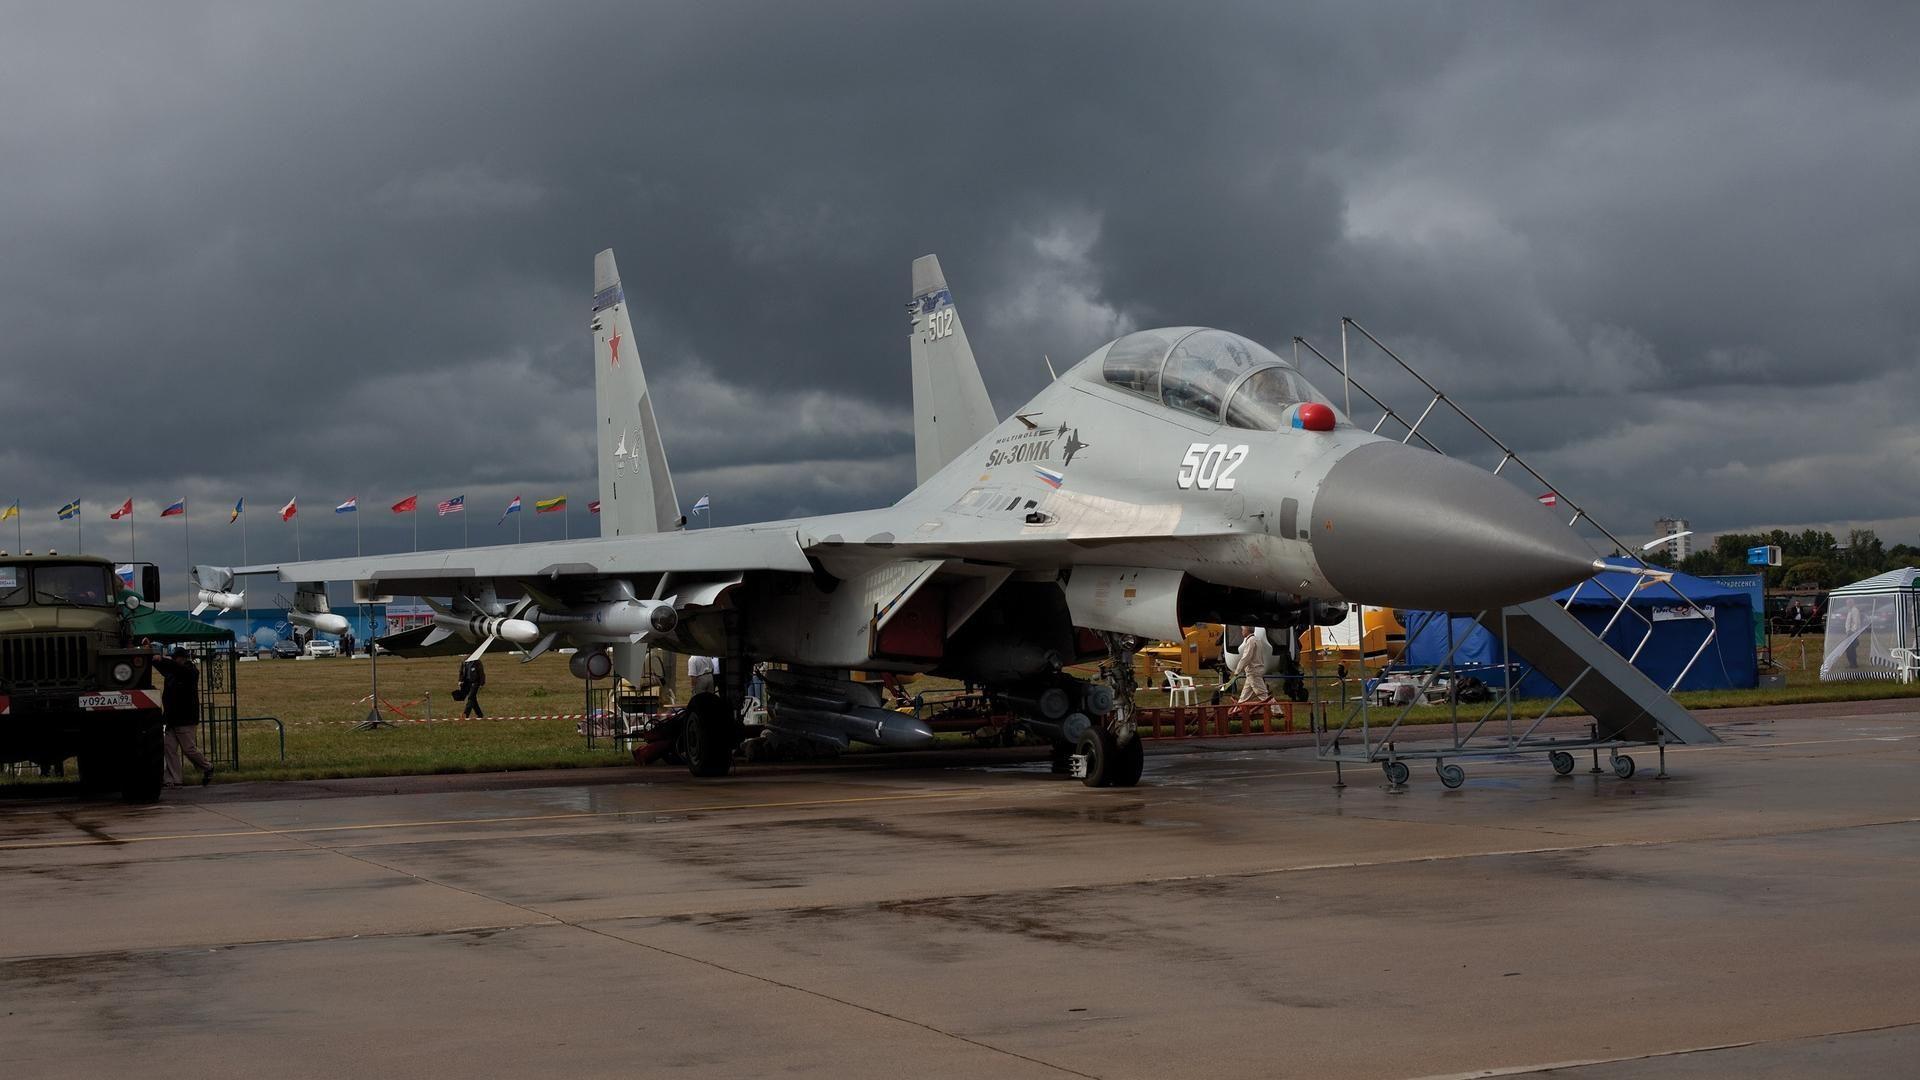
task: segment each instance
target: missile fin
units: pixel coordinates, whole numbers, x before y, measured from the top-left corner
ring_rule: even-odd
[[[444,627],[435,626],[421,643],[422,647],[434,645],[452,636],[452,632]]]

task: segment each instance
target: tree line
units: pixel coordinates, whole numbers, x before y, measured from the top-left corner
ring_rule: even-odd
[[[1844,542],[1828,531],[1810,529],[1795,533],[1777,529],[1766,533],[1731,533],[1718,535],[1711,546],[1701,548],[1676,565],[1665,545],[1648,555],[1648,559],[1690,574],[1742,574],[1764,569],[1747,564],[1748,549],[1764,545],[1777,545],[1782,550],[1782,566],[1765,568],[1768,588],[1814,587],[1828,589],[1903,567],[1920,567],[1920,548],[1903,542],[1889,546],[1871,529],[1850,530]]]

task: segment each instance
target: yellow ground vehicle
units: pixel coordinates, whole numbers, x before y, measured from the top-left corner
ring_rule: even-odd
[[[1196,675],[1219,664],[1223,657],[1223,626],[1219,624],[1201,624],[1183,628],[1183,640],[1179,642],[1162,641],[1143,648],[1137,654],[1140,664],[1149,665],[1148,670],[1155,673],[1166,670],[1176,670],[1185,675]]]
[[[1351,610],[1344,622],[1330,626],[1315,626],[1309,629],[1307,638],[1303,643],[1303,656],[1309,653],[1318,664],[1346,664],[1350,670],[1382,668],[1400,656],[1405,647],[1406,631],[1392,608],[1358,606]]]

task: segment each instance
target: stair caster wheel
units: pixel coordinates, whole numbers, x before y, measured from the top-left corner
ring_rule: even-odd
[[[1464,769],[1456,764],[1447,763],[1438,765],[1436,770],[1439,778],[1444,787],[1450,790],[1460,788],[1464,783],[1466,776]]]
[[[1571,753],[1564,751],[1553,751],[1549,756],[1549,761],[1554,772],[1562,776],[1570,775],[1575,767],[1576,761]]]
[[[1383,763],[1383,771],[1390,784],[1396,787],[1407,785],[1410,776],[1410,768],[1404,761],[1391,760]]]
[[[1612,756],[1611,762],[1614,773],[1618,778],[1624,780],[1629,779],[1635,774],[1635,763],[1632,757],[1624,754],[1617,754]]]

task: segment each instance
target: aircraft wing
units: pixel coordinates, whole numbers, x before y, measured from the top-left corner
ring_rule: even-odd
[[[757,569],[809,573],[812,568],[800,545],[795,528],[789,527],[739,527],[475,548],[441,550],[247,566],[234,570],[238,575],[275,574],[284,582],[347,581],[374,583],[389,592],[446,595],[446,586],[455,581],[621,576],[633,574],[734,572]]]

